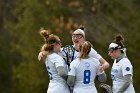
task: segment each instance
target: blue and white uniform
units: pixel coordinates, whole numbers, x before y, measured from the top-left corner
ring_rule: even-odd
[[[74,86],[73,93],[97,93],[97,91],[94,83],[95,77],[99,74],[99,70],[98,67],[99,69],[99,64],[100,64],[98,60],[94,58],[91,57],[87,59],[81,59],[81,60],[78,58],[72,61],[70,65],[70,72],[69,70],[68,75],[73,76],[75,76],[75,81]]]
[[[66,74],[68,70],[67,67],[66,62],[64,61],[62,57],[55,53],[51,53],[53,54],[48,55],[46,61],[45,62],[48,73],[50,77],[50,82],[48,88],[47,93],[69,93],[69,89],[67,84],[66,83],[66,82],[63,78],[58,75],[58,72],[56,68],[60,66],[63,66],[65,68]]]
[[[97,51],[92,48],[91,49],[91,50],[88,56],[91,57],[92,57],[99,60],[99,59],[103,57],[101,55],[97,53]],[[69,53],[69,62],[70,62],[79,57],[79,51],[76,51],[75,49],[74,53],[71,51]],[[61,52],[59,52],[59,55],[63,57],[64,58],[66,58],[66,55],[64,51],[63,50],[62,52],[63,48],[61,48]],[[74,56],[72,55],[74,54]],[[73,58],[72,59],[72,57],[73,57]]]
[[[126,58],[123,58],[118,62],[117,63],[115,59],[112,67],[111,74],[111,75],[113,83],[113,93],[119,93],[115,91],[117,91],[122,87],[122,83],[124,82],[123,78],[125,75],[129,75],[133,76],[133,68],[128,58],[124,57]],[[126,89],[124,93],[135,93],[135,91],[133,85],[132,78],[131,76],[131,81],[129,87]]]

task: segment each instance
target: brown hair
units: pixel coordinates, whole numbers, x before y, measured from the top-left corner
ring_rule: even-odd
[[[123,43],[124,39],[122,35],[121,34],[117,34],[116,33],[115,38],[112,43],[115,43],[119,45],[121,47],[119,48],[124,48],[124,44]]]
[[[50,34],[49,30],[44,30],[44,29],[40,31],[40,35],[44,38],[45,42],[46,43],[42,46],[41,51],[49,51],[47,52],[53,51],[54,47],[55,42],[56,43],[57,43],[61,42],[59,41],[59,37],[55,35],[51,34]]]
[[[81,60],[81,59],[86,57],[89,53],[91,50],[92,45],[89,41],[85,41],[82,45],[79,46],[80,54],[80,58],[79,56],[80,60]]]

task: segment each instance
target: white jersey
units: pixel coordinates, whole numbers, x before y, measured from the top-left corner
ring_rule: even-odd
[[[123,81],[123,76],[128,75],[126,74],[131,74],[133,77],[133,69],[131,64],[128,58],[123,58],[118,62],[116,64],[116,60],[115,59],[112,67],[111,74],[111,75],[113,83],[113,93],[117,93],[114,91],[118,90],[118,89],[121,85],[124,80]],[[133,85],[133,82],[132,82],[131,82],[129,87],[128,87],[124,93],[135,93]],[[132,81],[132,77],[131,80]]]
[[[78,58],[74,60],[70,63],[70,72],[69,70],[68,75],[76,76],[75,77],[75,81],[73,93],[97,93],[97,91],[94,83],[95,77],[98,75],[99,71],[98,73],[99,69],[98,71],[99,65],[99,61],[96,59],[91,57],[87,59],[81,59],[81,62],[79,58]]]
[[[101,55],[96,52],[92,47],[91,50],[92,51],[90,51],[88,56],[91,57],[92,57],[99,60],[101,57]],[[75,51],[74,55],[74,59],[75,59],[79,57],[79,52],[77,51]]]
[[[68,71],[66,66],[67,66],[65,62],[62,57],[55,53],[53,53],[49,55],[48,56],[45,62],[46,66],[50,79],[50,83],[49,84],[47,93],[69,93],[69,90],[65,80],[61,77],[59,76],[56,68],[60,66],[66,67],[65,68],[66,73]]]
[[[79,51],[77,51],[75,50],[73,54],[70,50],[69,58],[69,62],[70,62],[79,57]],[[101,57],[101,55],[96,52],[92,47],[91,50],[89,54],[89,57],[91,57],[95,58],[99,60]],[[66,58],[66,54],[65,53],[63,50],[63,48],[61,48],[61,52],[58,54],[64,58]]]

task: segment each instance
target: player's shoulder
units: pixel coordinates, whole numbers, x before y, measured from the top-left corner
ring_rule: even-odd
[[[90,52],[89,53],[90,56],[97,55],[99,55],[95,49],[91,48]]]
[[[131,64],[130,60],[126,57],[124,58],[123,58],[120,60],[122,64],[126,65],[127,64]]]
[[[75,65],[79,63],[80,63],[80,59],[78,58],[74,59],[70,64]]]
[[[81,59],[77,58],[75,59],[70,63],[76,63],[80,61],[80,60]]]
[[[91,57],[88,59],[94,61],[98,62],[99,60],[93,57]]]
[[[91,48],[91,52],[95,52],[97,51],[93,48]]]
[[[99,65],[100,63],[98,59],[91,57],[88,59],[94,64],[95,64]]]
[[[50,53],[51,57],[56,57],[60,56],[56,53],[52,53],[51,55]]]
[[[126,61],[124,62],[130,62],[130,60],[126,57],[123,58],[119,61],[124,61],[122,62]]]
[[[53,60],[58,60],[62,59],[62,57],[56,53],[53,53],[48,57]]]

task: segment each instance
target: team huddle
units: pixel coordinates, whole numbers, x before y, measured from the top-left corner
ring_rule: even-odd
[[[40,31],[41,37],[42,35],[45,40],[45,42],[41,49],[41,51],[38,56],[39,61],[43,59],[44,60],[45,60],[46,67],[50,78],[50,81],[48,87],[47,93],[94,93],[98,93],[94,83],[95,79],[99,80],[102,84],[106,82],[106,78],[105,69],[109,68],[109,63],[99,54],[94,49],[91,43],[90,42],[85,40],[85,34],[84,29],[85,28],[81,27],[80,28],[74,31],[72,35],[72,37],[73,45],[67,45],[61,48],[62,44],[60,39],[58,36],[51,34],[46,30],[42,30]],[[111,93],[135,93],[132,80],[133,74],[133,69],[131,63],[127,57],[126,54],[126,48],[124,48],[124,46],[122,42],[123,39],[121,35],[117,35],[114,40],[113,40],[109,46],[108,50],[108,54],[114,61],[111,72],[112,84],[112,90],[111,87],[107,87],[107,88],[106,92]],[[105,87],[103,86],[107,84],[105,84],[101,86]]]

